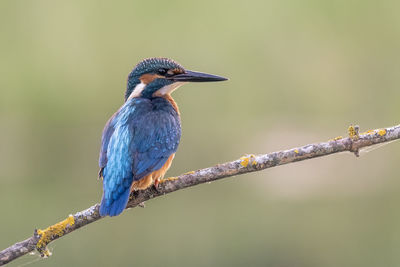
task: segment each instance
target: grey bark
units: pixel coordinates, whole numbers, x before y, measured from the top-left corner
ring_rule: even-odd
[[[137,206],[142,206],[143,202],[156,197],[182,189],[196,185],[221,179],[227,177],[258,171],[269,168],[290,163],[346,151],[353,152],[357,157],[359,149],[381,143],[388,142],[393,140],[400,139],[400,125],[391,127],[373,130],[359,134],[358,131],[358,126],[349,126],[349,137],[344,138],[340,137],[335,138],[326,142],[315,143],[299,147],[267,154],[257,155],[247,155],[237,160],[220,164],[207,168],[183,174],[178,177],[167,178],[160,183],[157,189],[155,187],[151,187],[145,190],[132,192],[128,203],[127,208],[133,208]],[[3,265],[36,249],[40,252],[41,256],[49,256],[50,254],[46,247],[51,242],[67,234],[102,218],[99,214],[99,204],[96,204],[85,210],[71,215],[66,219],[43,230],[35,230],[33,236],[21,242],[15,244],[7,248],[0,252],[0,265]]]

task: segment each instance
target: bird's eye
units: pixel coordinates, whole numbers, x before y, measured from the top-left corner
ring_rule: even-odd
[[[166,69],[161,68],[158,70],[158,74],[163,75],[165,75],[166,74],[168,70]]]

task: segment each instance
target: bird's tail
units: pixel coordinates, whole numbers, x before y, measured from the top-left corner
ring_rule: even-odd
[[[117,199],[106,199],[104,195],[103,193],[103,195],[99,210],[100,216],[116,216],[123,212],[124,208],[125,209],[129,199],[130,191],[130,187],[128,187],[123,193],[119,195]]]

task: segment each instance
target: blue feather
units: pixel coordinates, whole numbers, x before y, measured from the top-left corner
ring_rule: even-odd
[[[103,196],[100,208],[100,215],[104,216],[108,215],[113,216],[120,214],[124,209],[129,199],[130,188],[133,181],[137,181],[154,171],[159,170],[166,162],[171,154],[176,152],[180,140],[181,132],[179,116],[167,99],[161,98],[146,99],[144,98],[135,98],[127,101],[113,117],[109,121],[103,132],[103,137],[102,146],[99,163],[101,168],[104,168],[103,173]]]
[[[109,142],[111,137],[114,132],[115,128],[114,129],[115,121],[116,121],[115,118],[118,113],[115,113],[108,121],[105,126],[103,131],[102,138],[100,154],[99,159],[99,164],[100,168],[104,168],[107,163],[107,150]]]
[[[105,202],[107,202],[103,196],[99,212],[101,217],[102,216],[107,216],[105,215],[114,216],[119,215],[125,208],[129,199],[130,190],[129,186],[126,190],[121,193],[119,198],[114,201],[110,202],[106,204]]]

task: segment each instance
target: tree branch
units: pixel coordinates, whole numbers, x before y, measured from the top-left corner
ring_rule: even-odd
[[[311,144],[287,150],[260,155],[247,155],[237,160],[221,164],[211,167],[186,173],[177,177],[173,177],[162,180],[157,189],[151,187],[145,190],[132,192],[128,203],[127,208],[133,208],[150,199],[188,187],[224,178],[265,169],[285,164],[347,151],[353,152],[357,157],[359,149],[369,146],[398,139],[400,139],[400,125],[392,127],[372,130],[359,134],[359,126],[350,126],[348,130],[349,137],[344,138],[340,136],[325,142]],[[43,230],[35,230],[33,236],[21,242],[15,244],[7,248],[0,252],[0,265],[3,265],[36,249],[39,251],[42,257],[50,256],[47,246],[49,243],[73,231],[102,218],[99,214],[99,204],[96,204],[85,210],[69,216],[64,220]]]

